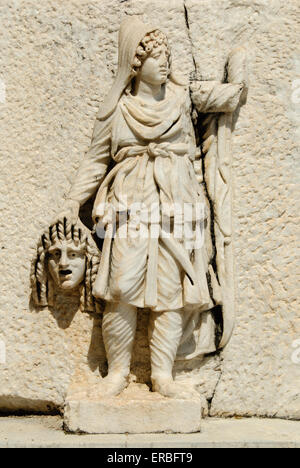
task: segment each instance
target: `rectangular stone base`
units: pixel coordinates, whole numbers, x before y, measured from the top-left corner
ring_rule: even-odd
[[[152,433],[189,433],[200,432],[201,414],[201,401],[196,399],[189,400],[165,398],[158,394],[143,390],[138,387],[130,392],[125,391],[120,396],[112,398],[85,399],[76,399],[70,395],[65,404],[64,422],[66,430],[76,433],[80,432],[94,434],[120,434],[129,433],[133,434]]]

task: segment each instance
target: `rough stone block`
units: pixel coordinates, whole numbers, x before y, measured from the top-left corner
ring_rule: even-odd
[[[133,434],[144,433],[156,433],[160,432],[171,433],[191,433],[200,432],[201,415],[202,411],[200,399],[189,400],[165,398],[156,393],[152,393],[147,390],[145,386],[140,387],[134,386],[122,393],[119,397],[98,399],[83,399],[70,396],[66,401],[64,419],[66,429],[71,432],[98,433],[129,433]]]

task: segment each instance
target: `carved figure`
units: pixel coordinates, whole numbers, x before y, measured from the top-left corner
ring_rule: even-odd
[[[149,341],[151,357],[151,375],[153,390],[169,397],[191,397],[195,390],[173,380],[172,371],[175,359],[188,359],[216,350],[214,311],[215,305],[222,305],[223,323],[222,347],[228,341],[233,327],[231,231],[230,142],[232,114],[243,101],[246,91],[245,53],[241,48],[230,55],[227,67],[227,83],[195,81],[191,87],[172,71],[170,48],[166,36],[158,28],[143,24],[137,17],[127,17],[121,25],[119,35],[119,58],[116,78],[97,115],[90,148],[81,163],[67,199],[64,211],[58,217],[66,217],[70,223],[77,223],[80,206],[96,194],[92,215],[98,235],[104,237],[101,260],[93,291],[95,297],[107,301],[103,318],[103,335],[108,363],[108,375],[99,386],[99,395],[118,395],[127,385],[136,327],[137,308],[150,308]],[[197,144],[192,118],[193,107],[199,112],[205,127],[202,151]],[[45,283],[41,282],[41,295],[45,296]],[[204,120],[204,113],[210,113],[209,119]],[[42,253],[48,248],[41,243]]]

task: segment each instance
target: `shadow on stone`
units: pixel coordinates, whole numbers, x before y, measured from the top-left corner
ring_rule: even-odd
[[[93,328],[92,328],[90,344],[87,358],[89,367],[92,372],[99,370],[100,375],[104,378],[107,374],[107,364],[105,350],[102,333],[102,315],[90,314],[93,320]]]

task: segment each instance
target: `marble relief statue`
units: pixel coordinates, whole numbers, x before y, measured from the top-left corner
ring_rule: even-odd
[[[195,389],[173,380],[172,372],[175,359],[188,359],[216,351],[218,346],[224,346],[230,337],[233,325],[231,227],[230,140],[232,125],[232,115],[244,101],[247,88],[244,50],[239,48],[230,55],[226,69],[226,82],[198,81],[188,84],[173,71],[170,47],[166,35],[156,27],[149,26],[133,16],[125,19],[121,25],[119,35],[119,57],[116,78],[97,115],[90,148],[81,163],[58,221],[65,219],[69,225],[77,225],[80,207],[95,196],[92,215],[96,234],[103,239],[100,264],[93,286],[94,299],[105,301],[102,329],[108,364],[108,375],[99,384],[99,396],[120,394],[127,386],[137,321],[137,309],[150,309],[149,332],[152,389],[168,397],[188,398],[195,394]],[[42,245],[41,250],[47,248],[50,255],[50,272],[58,287],[65,284],[55,270],[55,248]],[[216,306],[222,306],[222,337],[217,343],[214,314]],[[204,129],[201,141],[197,140],[192,119],[192,111],[197,110]],[[66,254],[62,249],[57,256]]]

